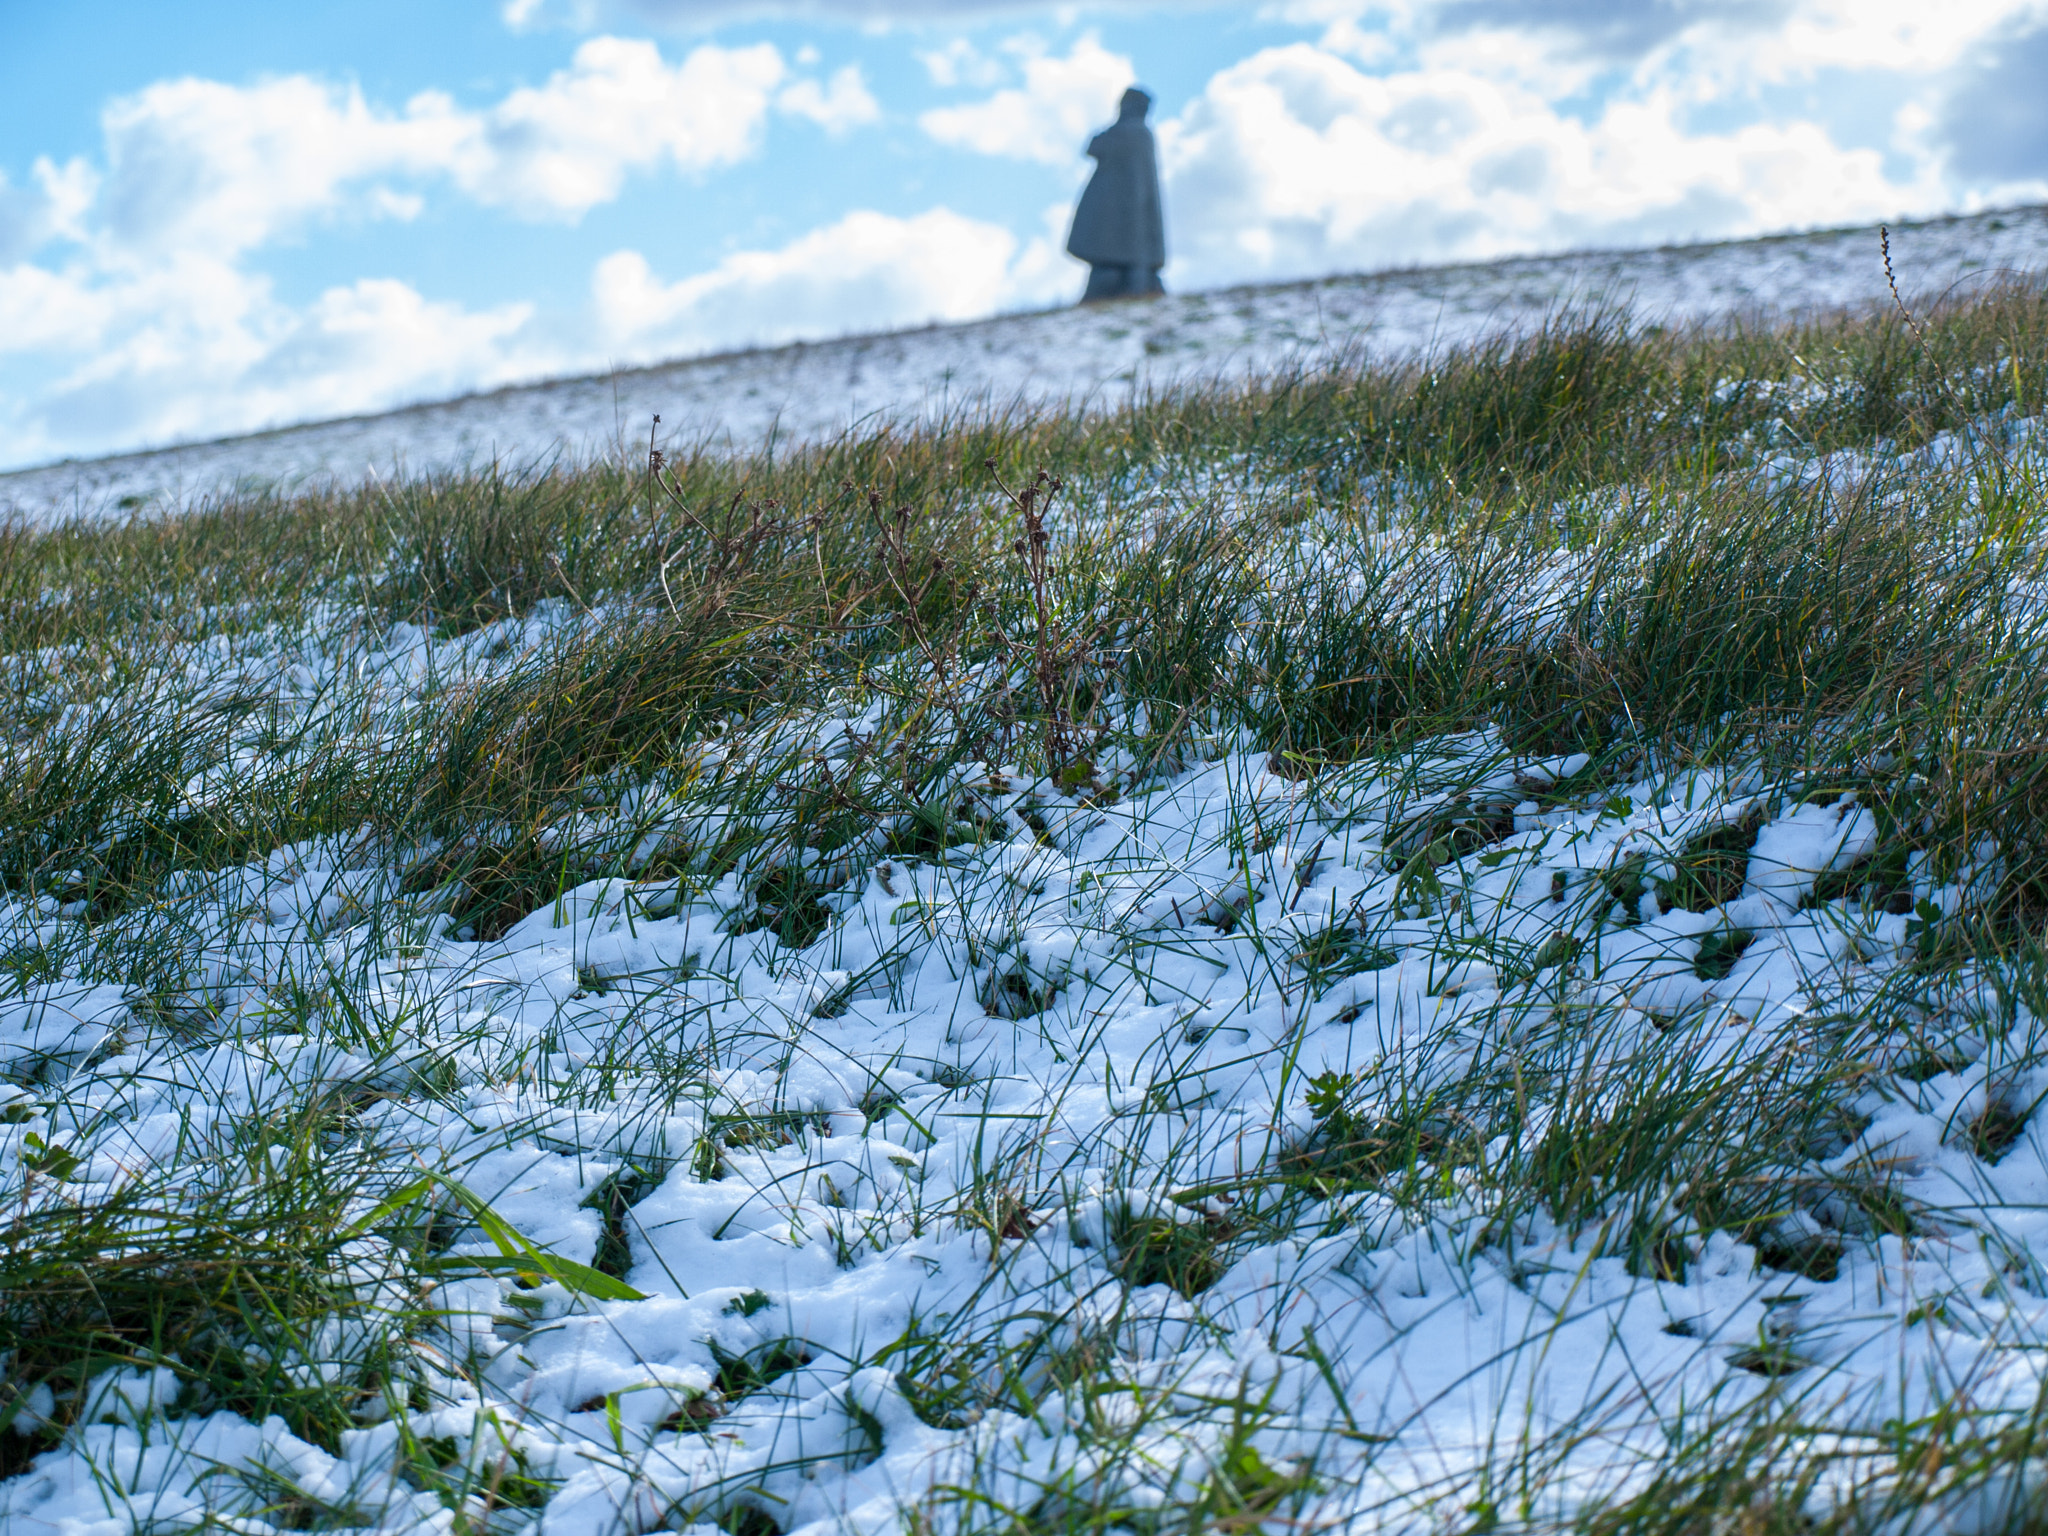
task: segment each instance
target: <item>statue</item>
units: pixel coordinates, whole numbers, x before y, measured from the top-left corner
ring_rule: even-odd
[[[1082,302],[1164,293],[1159,274],[1166,260],[1159,183],[1154,138],[1144,121],[1152,98],[1134,87],[1123,94],[1117,123],[1093,137],[1086,152],[1098,164],[1077,206],[1067,244],[1068,253],[1090,263],[1091,273]]]

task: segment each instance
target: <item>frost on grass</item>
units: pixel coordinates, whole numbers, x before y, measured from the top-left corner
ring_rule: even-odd
[[[993,404],[1093,405],[1201,383],[1343,363],[1365,346],[1382,363],[1482,340],[1505,329],[1537,328],[1562,305],[1606,300],[1674,328],[1748,314],[1796,315],[1889,300],[1874,227],[1702,245],[1514,259],[1460,267],[1411,269],[1166,297],[1141,306],[1072,307],[878,336],[848,337],[539,383],[371,416],[320,422],[234,439],[0,472],[0,508],[37,521],[151,505],[184,505],[245,486],[371,485],[395,475],[457,474],[504,456],[521,465],[604,455],[658,412],[679,444],[816,444],[878,420],[945,424]],[[2037,270],[2048,251],[2048,211],[2005,209],[1891,228],[1900,281],[1910,302],[1977,289],[1988,275]],[[1783,393],[1802,405],[1829,391],[1814,381],[1729,380],[1727,395]]]
[[[1698,487],[1571,487],[1510,519],[1389,474],[1368,507],[1259,506],[1238,468],[1216,473],[1204,504],[1229,546],[1120,518],[1078,486],[1049,534],[1054,597],[1015,579],[949,640],[898,562],[886,614],[705,641],[686,587],[535,600],[483,622],[392,621],[342,592],[274,608],[224,605],[15,651],[0,961],[0,1166],[6,1208],[3,1516],[20,1530],[892,1531],[1593,1525],[1689,1510],[1998,1527],[2030,1483],[2048,1297],[2042,980],[2029,800],[2008,790],[2038,637],[2038,439],[2018,409],[1917,441],[1801,458],[1772,440]]]

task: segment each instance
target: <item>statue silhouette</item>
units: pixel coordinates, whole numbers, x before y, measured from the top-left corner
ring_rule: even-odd
[[[1067,252],[1091,264],[1091,273],[1083,301],[1164,293],[1159,273],[1166,260],[1157,163],[1153,135],[1144,122],[1152,98],[1134,87],[1123,94],[1117,123],[1094,137],[1086,151],[1098,164],[1077,206],[1067,244]]]

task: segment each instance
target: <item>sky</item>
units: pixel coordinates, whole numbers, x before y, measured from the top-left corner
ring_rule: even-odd
[[[1061,247],[1088,165],[1081,151],[1132,82],[1154,95],[1170,258],[1164,281],[1175,291],[1563,250],[1661,244],[2048,201],[2048,0],[1272,0],[1044,5],[1012,0],[165,0],[0,0],[0,469],[260,430],[566,374],[1073,303],[1087,274]]]

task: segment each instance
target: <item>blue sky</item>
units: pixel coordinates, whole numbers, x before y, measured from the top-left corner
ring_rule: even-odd
[[[0,0],[0,467],[207,437],[667,357],[1071,302],[1086,276],[1058,247],[1087,166],[1079,150],[1133,79],[1153,91],[1166,187],[1171,287],[1183,289],[1565,248],[1660,243],[2048,199],[2048,0],[1298,0],[1232,4],[1001,4],[959,0],[352,0],[352,4]]]

